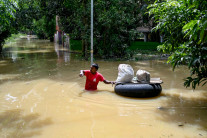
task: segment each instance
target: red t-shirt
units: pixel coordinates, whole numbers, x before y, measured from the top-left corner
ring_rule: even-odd
[[[93,74],[89,71],[91,70],[84,70],[84,71],[86,78],[85,89],[88,90],[97,90],[97,86],[99,82],[100,81],[104,81],[105,80],[103,76],[101,76],[103,75],[97,72],[95,73],[97,74]]]

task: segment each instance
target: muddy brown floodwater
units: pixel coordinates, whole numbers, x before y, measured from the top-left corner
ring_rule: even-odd
[[[6,45],[11,48],[5,49],[4,57],[0,62],[0,138],[24,138],[28,137],[39,138],[153,138],[164,138],[168,137],[177,138],[207,137],[207,87],[201,87],[194,91],[183,87],[183,80],[188,74],[188,68],[182,65],[173,72],[170,66],[163,60],[139,61],[104,61],[100,60],[96,61],[100,66],[99,72],[107,79],[112,81],[116,80],[118,72],[118,65],[122,63],[129,64],[136,70],[141,69],[149,71],[152,77],[160,77],[164,82],[162,85],[163,90],[160,96],[152,98],[130,98],[119,96],[114,93],[114,87],[100,82],[98,86],[98,91],[94,92],[88,92],[84,91],[85,77],[79,78],[79,70],[84,69],[89,69],[91,63],[78,59],[79,55],[68,52],[67,48],[62,48],[48,41],[33,39],[20,39],[15,42]]]

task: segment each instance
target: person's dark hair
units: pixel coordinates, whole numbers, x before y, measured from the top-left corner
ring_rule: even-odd
[[[98,70],[99,67],[98,64],[95,63],[90,66],[94,67]]]

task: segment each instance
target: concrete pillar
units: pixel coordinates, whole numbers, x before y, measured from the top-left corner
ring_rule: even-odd
[[[164,42],[163,38],[164,39],[162,34],[161,36],[160,34],[160,43],[163,43]]]
[[[148,33],[144,33],[144,42],[147,42],[148,40]]]

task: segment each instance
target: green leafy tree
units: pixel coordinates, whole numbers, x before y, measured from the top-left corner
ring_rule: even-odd
[[[106,58],[117,57],[121,58],[126,57],[127,53],[126,49],[129,47],[131,41],[135,39],[137,31],[136,30],[137,26],[142,26],[141,21],[143,18],[142,13],[146,12],[144,7],[150,2],[146,0],[115,0],[111,1],[107,0],[98,0],[94,2],[94,52],[100,56]],[[81,39],[82,41],[83,52],[85,57],[88,58],[87,53],[88,48],[89,50],[90,40],[90,7],[90,0],[68,0],[63,2],[61,6],[56,8],[57,13],[60,17],[61,29],[70,34],[71,38],[76,39]]]
[[[99,1],[95,4],[94,9],[95,7],[95,28],[96,30],[94,34],[95,34],[96,38],[95,45],[95,49],[99,55],[101,55],[108,58],[115,57],[124,58],[127,54],[127,53],[126,49],[130,46],[130,42],[135,39],[137,33],[136,28],[140,25],[139,22],[142,18],[138,14],[142,12],[140,10],[143,5],[137,1],[119,0],[114,0],[112,1]]]
[[[55,25],[55,17],[49,19],[45,16],[44,16],[38,20],[33,19],[32,28],[33,32],[39,37],[37,38],[44,39],[50,39],[51,43],[54,39]]]
[[[33,20],[35,19],[37,20],[41,18],[40,8],[39,3],[35,0],[18,0],[18,5],[19,7],[16,12],[16,21],[18,25],[18,30],[29,34],[33,31]]]
[[[207,1],[199,0],[195,1],[191,0],[165,0],[163,1],[157,1],[149,7],[149,14],[153,15],[153,17],[157,23],[157,25],[154,29],[160,31],[165,38],[165,43],[158,48],[158,49],[171,54],[168,61],[173,66],[173,70],[178,66],[184,64],[188,65],[191,75],[185,79],[184,86],[188,87],[191,86],[194,90],[199,84],[205,85],[207,82],[207,13],[206,15],[207,7]]]
[[[15,16],[16,10],[18,7],[17,2],[14,0],[1,0],[0,3],[0,14],[1,12],[0,17],[0,54],[2,51],[2,47],[5,41],[5,39],[9,37],[12,33],[16,33],[16,29],[15,27],[16,25],[15,20]]]
[[[40,38],[44,38],[49,39],[53,42],[53,38],[55,30],[55,10],[52,1],[50,4],[48,1],[38,0],[17,0],[19,1],[13,0],[3,0],[1,1],[0,2],[0,13],[1,11],[0,18],[0,53],[2,52],[2,48],[6,38],[10,36],[14,33],[18,33],[19,31],[24,32],[29,34],[34,33],[36,33]]]
[[[38,0],[19,0],[18,5],[19,3],[19,8],[17,12],[17,22],[19,25],[19,30],[26,32],[30,34],[31,32],[37,34],[38,37],[44,39],[50,39],[52,42],[53,40],[55,29],[55,15],[53,7],[48,1]]]
[[[56,12],[57,14],[60,18],[60,29],[65,32],[70,34],[70,37],[73,39],[77,39],[82,40],[82,49],[83,57],[85,57],[85,59],[88,59],[88,54],[87,50],[89,49],[90,41],[90,0],[66,0],[68,1],[64,1],[58,5],[55,5]]]
[[[35,26],[37,27],[35,28],[39,28],[43,30],[44,37],[45,36],[48,40],[49,38],[51,42],[52,41],[54,40],[55,27],[55,25],[56,21],[55,23],[56,10],[55,5],[56,5],[62,1],[60,0],[55,1],[47,0],[36,0],[38,3],[40,8],[39,12],[40,12],[41,17],[39,18],[40,22],[43,22],[42,25]]]

